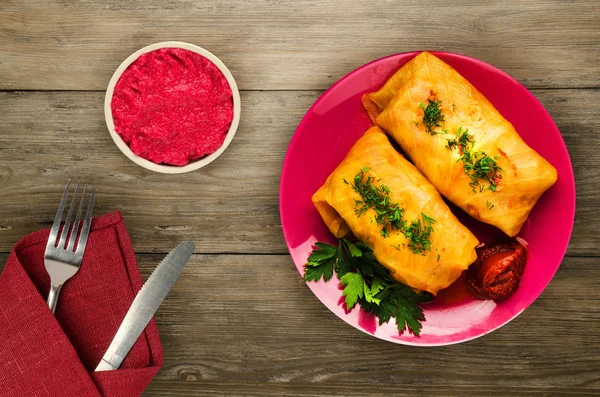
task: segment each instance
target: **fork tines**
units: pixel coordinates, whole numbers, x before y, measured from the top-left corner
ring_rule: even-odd
[[[70,179],[67,183],[54,220],[48,242],[48,246],[52,246],[61,249],[78,253],[82,253],[85,249],[90,228],[95,191],[95,187],[91,187],[91,193],[78,243],[77,240],[81,220],[82,210],[85,204],[85,197],[88,186],[84,185],[78,204],[77,201],[77,196],[79,188],[79,183],[76,184],[72,199],[59,240],[57,241],[64,209],[69,191],[70,185]],[[71,220],[76,207],[77,207],[77,214],[71,228]],[[64,247],[67,242],[67,238],[69,238],[67,248]],[[77,248],[75,251],[75,245],[77,241]]]

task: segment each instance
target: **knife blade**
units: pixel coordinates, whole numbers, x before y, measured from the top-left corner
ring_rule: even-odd
[[[136,296],[108,349],[95,370],[100,371],[114,370],[118,368],[133,345],[152,318],[154,314],[176,281],[183,267],[193,254],[195,246],[191,241],[185,241],[173,249],[161,262],[153,272]]]

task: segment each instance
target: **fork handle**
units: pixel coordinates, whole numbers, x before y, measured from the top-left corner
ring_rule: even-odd
[[[56,306],[58,299],[59,294],[62,287],[62,284],[56,286],[52,284],[49,293],[47,301],[48,304],[50,309],[53,314],[55,313]]]

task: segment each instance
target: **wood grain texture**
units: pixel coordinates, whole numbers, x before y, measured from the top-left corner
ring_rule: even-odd
[[[313,93],[244,93],[243,98],[244,118],[233,142],[220,158],[202,170],[182,175],[165,175],[148,171],[131,162],[119,151],[107,132],[102,111],[103,93],[0,93],[0,106],[5,112],[0,119],[0,156],[3,160],[0,166],[0,186],[4,189],[0,198],[0,250],[6,251],[26,232],[50,225],[66,178],[89,183],[97,187],[95,213],[100,214],[119,209],[123,212],[137,252],[166,252],[185,236],[194,238],[200,252],[286,252],[281,232],[278,209],[278,189],[281,166],[287,146],[296,125],[317,94]]]
[[[334,315],[312,295],[287,255],[194,255],[156,315],[165,354],[165,364],[144,394],[148,397],[202,395],[246,396],[250,395],[347,396],[395,395],[402,396],[496,396],[517,395],[546,396],[550,394],[581,396],[600,394],[600,314],[597,309],[600,270],[598,258],[567,258],[545,291],[532,306],[510,323],[491,334],[467,343],[447,347],[425,348],[396,345],[376,339],[349,326]],[[152,271],[163,255],[137,255],[145,279]],[[5,262],[7,255],[0,255],[1,264]]]
[[[278,1],[270,0],[229,0],[225,1],[155,0],[136,1],[2,0],[0,8],[0,89],[65,90],[104,90],[116,67],[129,55],[145,45],[168,40],[186,41],[205,47],[221,58],[232,71],[242,89],[292,89],[297,90],[324,89],[346,73],[367,62],[389,54],[422,49],[454,51],[479,58],[504,70],[531,88],[566,87],[599,87],[598,76],[600,61],[600,5],[597,0],[479,1],[386,0],[375,3],[369,0],[345,1],[342,7],[338,2],[321,0]]]
[[[166,252],[179,241],[193,237],[201,253],[286,253],[279,220],[278,194],[280,173],[287,146],[301,118],[321,92],[242,92],[243,120],[232,144],[219,159],[204,169],[184,175],[163,175],[150,172],[132,163],[116,148],[107,131],[103,116],[103,94],[79,92],[36,92],[0,93],[0,108],[3,112],[0,122],[0,188],[0,252],[7,252],[21,236],[51,224],[66,177],[92,184],[98,187],[96,214],[119,209],[123,212],[137,252]],[[535,94],[547,108],[561,131],[569,149],[574,167],[578,191],[576,220],[568,255],[597,255],[597,243],[600,239],[600,214],[597,210],[600,199],[597,183],[600,172],[600,122],[596,116],[600,110],[600,89],[565,90],[534,90]]]
[[[411,395],[486,395],[486,391],[507,389],[537,392],[554,388],[576,395],[600,393],[600,313],[596,310],[600,275],[597,258],[567,258],[544,293],[527,311],[500,330],[469,343],[439,348],[422,348],[396,345],[376,339],[349,326],[334,315],[314,297],[287,256],[249,256],[197,255],[185,269],[182,277],[157,315],[166,357],[165,365],[147,392],[148,396],[166,395],[170,388],[192,392],[209,395],[213,393],[228,395],[229,387],[237,394],[364,395],[400,394]],[[160,257],[147,255],[139,257],[143,273],[148,275]],[[228,275],[227,283],[222,283],[224,273]]]
[[[470,1],[399,0],[295,1],[261,0],[114,0],[92,1],[48,0],[0,0],[0,92],[0,150],[0,252],[7,253],[22,236],[51,224],[61,191],[68,177],[97,185],[96,214],[122,210],[145,278],[166,252],[182,239],[194,239],[198,250],[156,315],[165,353],[165,364],[143,396],[498,396],[600,396],[600,315],[598,310],[600,275],[598,244],[600,240],[600,120],[600,0]],[[343,323],[315,298],[300,277],[287,252],[282,235],[278,204],[279,177],[287,146],[302,116],[325,88],[360,65],[386,55],[419,49],[455,51],[480,59],[502,69],[526,85],[546,107],[560,129],[570,152],[577,184],[577,214],[567,257],[541,297],[519,317],[495,332],[466,344],[436,348],[418,348],[382,342]],[[103,92],[114,70],[129,54],[146,45],[165,40],[187,41],[208,48],[227,64],[242,90],[242,123],[232,144],[219,159],[206,168],[189,174],[168,176],[145,171],[124,157],[109,138],[103,115]],[[8,255],[0,253],[0,271]]]

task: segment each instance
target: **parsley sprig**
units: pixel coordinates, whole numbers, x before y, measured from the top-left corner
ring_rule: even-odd
[[[432,136],[440,133],[434,129],[441,126],[443,121],[445,121],[445,118],[441,110],[441,101],[438,99],[433,99],[429,98],[427,105],[424,103],[419,103],[419,108],[422,109],[424,114],[422,120],[423,124],[425,125],[427,130]]]
[[[378,317],[380,325],[389,322],[391,318],[395,318],[399,335],[407,329],[415,335],[419,336],[425,316],[420,305],[431,300],[432,296],[427,293],[417,293],[407,286],[392,279],[387,269],[377,262],[371,248],[359,242],[354,243],[346,238],[341,238],[337,247],[323,242],[317,242],[314,249],[310,255],[304,269],[304,277],[306,281],[330,280],[335,272],[344,289],[342,294],[345,300],[346,307],[349,311],[358,304],[363,310]]]
[[[376,182],[381,182],[370,175],[365,175],[370,169],[364,166],[355,176],[353,182],[350,183],[344,179],[345,183],[350,185],[354,191],[360,195],[361,199],[355,199],[355,214],[359,217],[363,216],[370,209],[374,210],[374,217],[376,224],[382,226],[380,233],[382,237],[387,238],[391,232],[395,230],[405,235],[408,241],[408,248],[415,254],[424,254],[430,250],[431,245],[430,236],[433,231],[433,224],[437,221],[423,213],[421,214],[422,222],[421,219],[412,220],[409,225],[404,218],[404,209],[400,207],[399,203],[392,202],[390,196],[391,190],[384,183],[377,186]]]
[[[482,151],[476,151],[473,149],[474,141],[474,136],[468,133],[468,128],[459,127],[454,139],[448,139],[446,147],[450,150],[458,149],[461,156],[457,161],[462,161],[464,166],[464,171],[472,181],[468,184],[472,187],[473,192],[477,192],[477,188],[481,192],[487,188],[482,180],[488,183],[487,189],[495,192],[497,184],[502,177],[501,170],[496,161],[499,157],[492,158]]]

